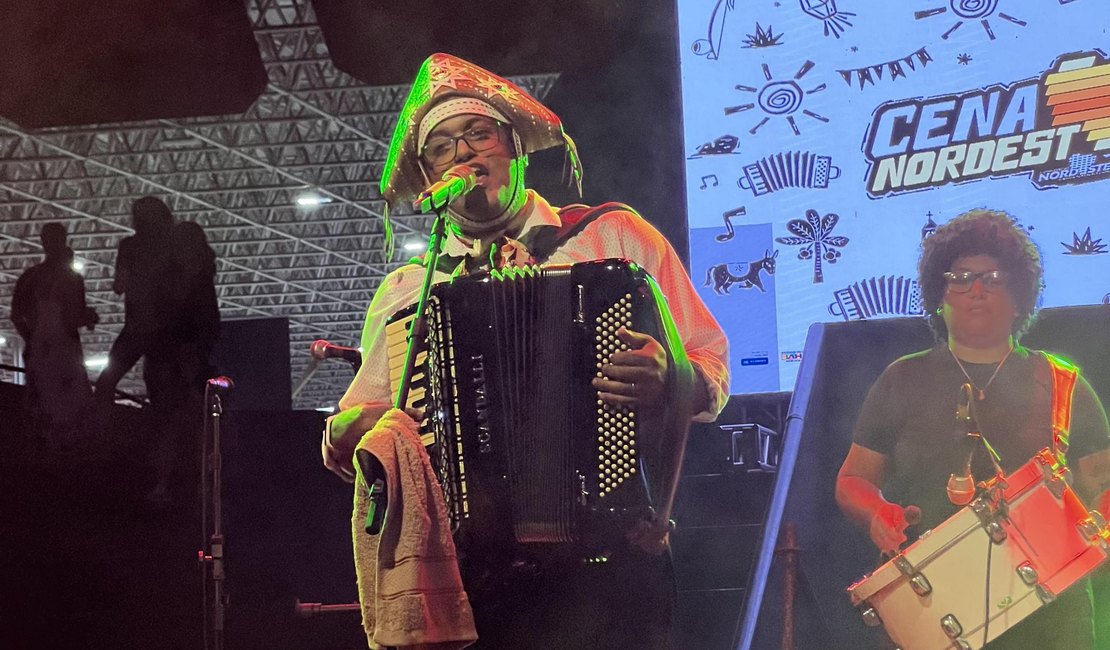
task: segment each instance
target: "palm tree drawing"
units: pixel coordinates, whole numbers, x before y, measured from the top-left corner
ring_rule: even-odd
[[[849,241],[848,237],[830,235],[840,218],[836,213],[829,213],[820,218],[816,210],[810,209],[806,212],[806,220],[795,219],[788,222],[787,229],[796,236],[789,237],[777,237],[775,241],[785,245],[801,246],[797,257],[802,260],[814,258],[814,283],[823,283],[822,259],[833,265],[842,254],[837,248],[847,245]]]

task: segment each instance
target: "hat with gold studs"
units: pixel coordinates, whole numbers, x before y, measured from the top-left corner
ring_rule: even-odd
[[[509,123],[520,141],[523,155],[562,145],[565,149],[572,179],[581,193],[581,166],[573,140],[563,132],[561,121],[555,114],[522,89],[508,80],[452,55],[437,52],[424,61],[413,84],[394,131],[380,185],[380,192],[390,206],[415,198],[428,184],[421,167],[419,154],[423,139],[439,122],[456,115],[473,113],[487,115]]]

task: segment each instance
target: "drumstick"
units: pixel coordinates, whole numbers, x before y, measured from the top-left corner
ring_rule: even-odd
[[[909,505],[904,508],[904,518],[908,527],[918,524],[922,518],[922,512],[919,506],[913,505]],[[898,553],[898,551],[883,551],[880,555],[880,564],[887,562],[894,558]]]

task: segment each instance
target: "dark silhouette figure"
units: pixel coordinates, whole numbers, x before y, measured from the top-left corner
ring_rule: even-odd
[[[24,357],[32,412],[46,438],[58,443],[73,431],[91,395],[89,381],[85,369],[79,331],[82,326],[90,328],[98,321],[97,312],[87,307],[83,278],[72,269],[73,251],[66,244],[67,233],[62,223],[52,222],[45,225],[40,236],[45,255],[44,261],[27,270],[18,280],[13,293],[11,320],[25,342]]]
[[[199,427],[202,421],[202,397],[206,379],[214,374],[210,356],[219,334],[220,320],[215,284],[215,253],[208,244],[203,229],[194,222],[182,222],[173,227],[171,238],[172,283],[167,288],[173,304],[165,316],[164,336],[157,347],[146,356],[144,375],[152,410],[159,423],[160,436],[152,443],[151,458],[157,482],[146,497],[149,502],[162,503],[170,501],[170,487],[176,480],[177,458],[194,458],[193,448],[200,437]]]
[[[110,350],[108,363],[96,381],[96,397],[98,402],[109,403],[113,400],[116,385],[139,359],[149,355],[164,343],[174,302],[171,289],[173,280],[172,245],[173,216],[166,204],[159,199],[148,196],[137,200],[131,208],[135,235],[121,240],[117,256],[113,290],[125,297],[125,324]]]
[[[215,284],[216,270],[216,254],[209,245],[203,229],[195,222],[182,222],[175,227],[172,237],[176,280],[175,286],[179,292],[176,301],[178,310],[170,336],[182,349],[181,363],[190,387],[202,389],[206,379],[213,375],[214,369],[210,362],[210,357],[219,336],[220,328],[220,316]]]

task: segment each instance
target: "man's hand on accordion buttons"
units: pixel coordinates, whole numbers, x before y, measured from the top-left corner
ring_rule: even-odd
[[[603,377],[594,378],[593,385],[601,400],[611,405],[647,408],[662,408],[668,364],[666,351],[658,341],[649,335],[621,327],[616,334],[631,349],[614,353],[607,364],[601,368]]]

